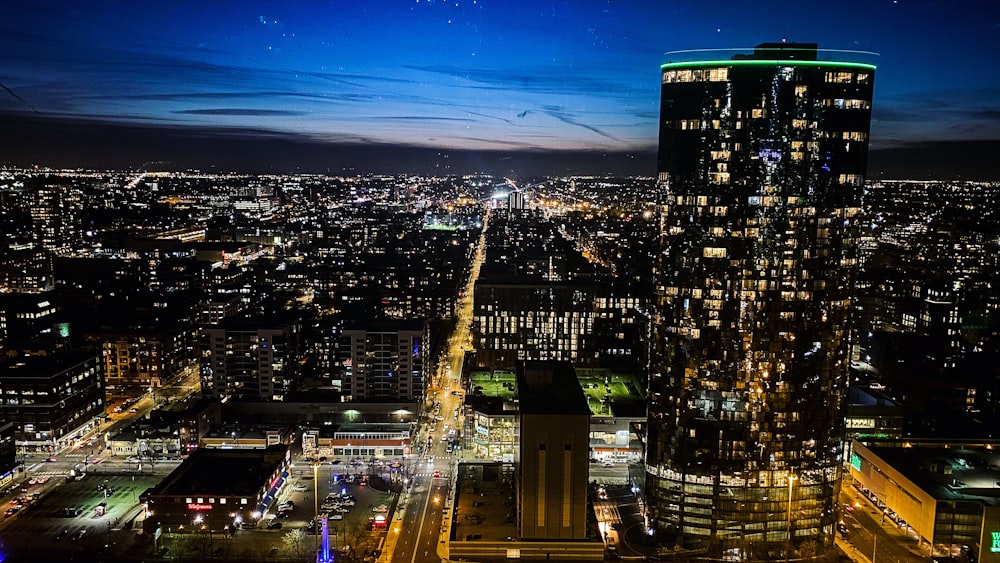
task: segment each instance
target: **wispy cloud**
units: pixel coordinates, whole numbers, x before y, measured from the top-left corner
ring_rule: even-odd
[[[568,124],[583,128],[599,135],[615,141],[620,141],[619,139],[594,126],[579,121],[574,115],[563,110],[563,108],[556,106],[543,106],[542,111],[546,114]]]
[[[297,116],[308,115],[308,112],[285,110],[267,109],[245,108],[212,108],[210,109],[199,109],[177,110],[170,112],[175,114],[192,115],[209,115],[232,116],[252,116],[256,117],[269,116]]]

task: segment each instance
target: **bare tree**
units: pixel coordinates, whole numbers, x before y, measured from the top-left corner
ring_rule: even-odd
[[[366,539],[370,537],[370,523],[361,521],[363,522],[354,522],[351,526],[346,526],[343,532],[343,540],[342,547],[346,553],[347,560],[352,561],[357,561],[363,549],[363,544]]]
[[[295,529],[286,533],[282,538],[282,542],[287,550],[289,550],[293,555],[295,559],[301,558],[307,549],[307,534],[301,529]]]

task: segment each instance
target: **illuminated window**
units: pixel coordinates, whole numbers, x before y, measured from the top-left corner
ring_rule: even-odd
[[[857,174],[841,174],[839,177],[839,182],[844,185],[854,185],[858,186],[862,185],[864,180],[863,175]]]
[[[830,83],[851,83],[854,77],[854,73],[845,71],[831,71],[825,73],[825,82]]]
[[[871,109],[871,104],[868,100],[854,99],[845,99],[837,98],[835,99],[828,99],[824,100],[824,107],[833,107],[839,109]]]

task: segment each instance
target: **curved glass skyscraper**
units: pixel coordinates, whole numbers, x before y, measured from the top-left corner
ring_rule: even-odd
[[[657,337],[650,392],[647,456],[647,492],[650,523],[662,541],[701,551],[710,559],[742,561],[808,558],[832,546],[842,465],[843,407],[849,360],[849,320],[870,122],[874,66],[857,62],[819,60],[815,44],[766,44],[743,56],[663,64],[658,169],[662,198],[662,254],[659,261]]]

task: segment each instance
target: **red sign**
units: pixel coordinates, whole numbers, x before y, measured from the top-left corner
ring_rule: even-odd
[[[188,510],[202,511],[203,510],[209,510],[213,509],[213,504],[193,503],[188,503],[187,506]]]

